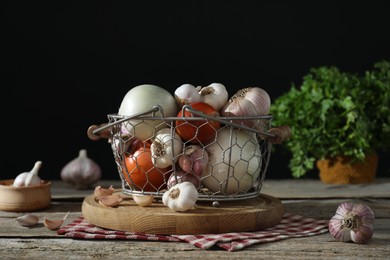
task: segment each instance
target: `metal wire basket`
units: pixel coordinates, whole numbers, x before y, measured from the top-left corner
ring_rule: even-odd
[[[144,194],[161,198],[164,192],[171,186],[176,183],[187,180],[192,181],[199,191],[199,200],[218,202],[253,198],[259,196],[269,163],[272,143],[279,143],[290,136],[289,127],[271,128],[272,115],[253,117],[213,117],[193,109],[187,104],[181,110],[191,112],[192,117],[165,117],[161,106],[156,106],[148,111],[131,116],[121,116],[117,114],[108,114],[109,122],[100,126],[94,125],[88,129],[88,136],[93,140],[97,140],[103,137],[109,139],[122,184],[123,193],[131,195]],[[180,142],[180,151],[171,156],[171,166],[164,168],[157,168],[152,156],[150,144],[162,128],[168,131],[173,138],[167,141],[172,143],[172,148],[174,148],[173,142]],[[215,132],[210,140],[206,142],[199,141],[196,137],[205,126],[209,127],[211,122],[219,122],[219,128],[211,128]],[[188,158],[187,150],[195,145],[198,150],[199,156],[188,161],[191,165],[189,169],[183,170],[179,161],[181,157]],[[178,134],[178,127],[185,126],[195,130],[195,137],[189,140],[183,140]],[[201,161],[208,165],[204,167],[194,175],[194,166]],[[146,136],[144,130],[145,126],[152,131]],[[148,168],[143,165],[144,161],[148,161]],[[137,138],[141,133],[143,136],[141,141]]]

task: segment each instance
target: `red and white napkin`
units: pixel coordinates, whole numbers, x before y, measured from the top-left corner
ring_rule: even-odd
[[[229,251],[235,251],[240,250],[255,244],[270,242],[290,238],[294,238],[312,236],[322,234],[328,232],[328,220],[317,220],[312,218],[308,218],[303,216],[286,213],[280,223],[273,227],[263,230],[251,232],[240,232],[217,234],[185,235],[167,235],[147,234],[139,232],[127,232],[104,229],[88,223],[82,216],[76,219],[71,223],[63,227],[56,232],[59,234],[78,239],[105,239],[128,240],[142,240],[170,242],[186,242],[203,249],[207,249],[213,246],[217,246]]]

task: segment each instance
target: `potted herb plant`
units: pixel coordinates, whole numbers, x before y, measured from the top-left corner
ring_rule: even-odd
[[[378,149],[390,147],[390,62],[384,61],[375,64],[373,69],[361,76],[341,71],[335,67],[324,67],[312,68],[308,74],[304,76],[301,86],[292,85],[291,89],[273,102],[270,112],[274,115],[276,125],[290,125],[293,135],[283,145],[290,151],[292,156],[289,163],[289,167],[292,172],[292,176],[298,178],[303,176],[310,170],[314,169],[314,165],[318,166],[320,179],[326,183],[336,183],[340,184],[353,183],[371,183],[375,178],[378,160],[377,153]]]

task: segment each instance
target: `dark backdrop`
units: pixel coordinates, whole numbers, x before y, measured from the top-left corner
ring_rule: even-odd
[[[342,70],[360,73],[371,68],[374,62],[384,59],[390,59],[390,9],[387,1],[274,1],[207,1],[128,1],[124,3],[105,1],[78,2],[60,1],[48,1],[44,3],[34,1],[2,3],[2,23],[1,27],[2,43],[2,136],[1,179],[12,178],[21,172],[30,170],[36,160],[43,160],[40,176],[46,179],[59,179],[61,168],[69,161],[77,156],[79,148],[87,148],[89,156],[101,166],[105,179],[117,179],[118,175],[109,144],[105,141],[92,141],[87,138],[86,132],[89,125],[107,122],[106,114],[117,112],[122,98],[130,88],[143,83],[150,83],[162,86],[173,93],[174,89],[184,83],[204,85],[214,82],[223,83],[232,95],[238,89],[248,86],[258,86],[267,90],[273,100],[289,89],[292,83],[299,84],[311,66],[334,65]],[[267,178],[292,178],[287,166],[289,154],[279,145],[271,158]],[[382,154],[379,175],[388,175],[389,165],[386,154]],[[318,178],[315,169],[308,177]]]

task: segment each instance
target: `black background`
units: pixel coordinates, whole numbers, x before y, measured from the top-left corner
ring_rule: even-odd
[[[1,41],[3,46],[1,62],[2,80],[2,136],[1,179],[13,178],[20,172],[29,171],[37,159],[44,162],[39,176],[46,179],[60,179],[60,169],[69,161],[76,157],[80,148],[86,148],[89,156],[102,167],[104,179],[119,179],[109,144],[105,141],[90,141],[85,133],[90,125],[107,122],[107,114],[117,112],[121,101],[128,90],[137,85],[147,83],[156,84],[172,92],[183,83],[205,85],[215,82],[223,83],[232,95],[238,89],[249,86],[258,86],[267,90],[273,100],[289,89],[292,83],[298,84],[311,67],[327,65],[338,66],[341,70],[359,73],[371,68],[374,62],[385,59],[390,60],[390,7],[386,1],[252,1],[132,1],[122,2],[100,1],[82,2],[56,1],[40,2],[34,1],[2,3]],[[280,145],[272,155],[266,178],[292,178],[287,166],[289,155]],[[388,176],[389,170],[388,154],[381,153],[379,176]],[[315,170],[305,178],[318,178]]]

